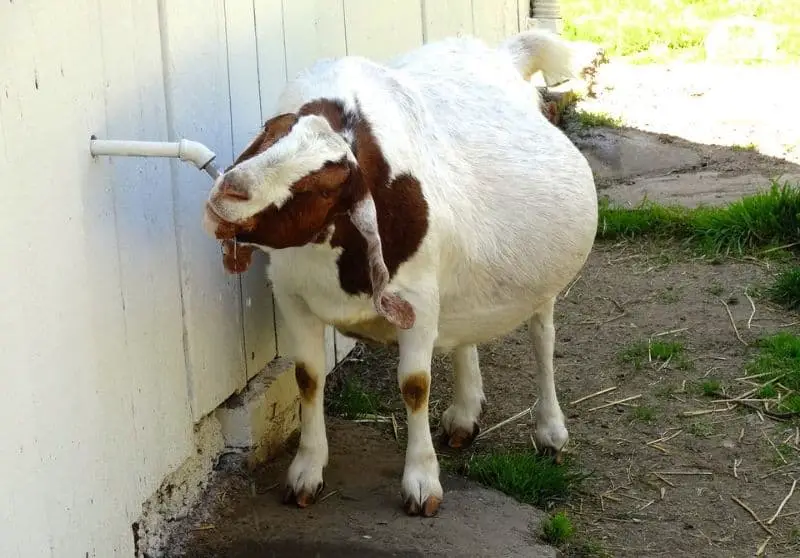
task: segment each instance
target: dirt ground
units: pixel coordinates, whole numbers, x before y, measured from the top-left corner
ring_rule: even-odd
[[[599,245],[578,280],[557,305],[557,387],[572,436],[568,448],[582,470],[592,473],[566,507],[581,537],[596,541],[613,556],[750,556],[769,535],[731,497],[737,497],[767,521],[790,488],[792,475],[800,476],[800,452],[786,457],[790,465],[784,466],[766,438],[777,444],[796,433],[796,426],[778,422],[741,409],[684,417],[681,413],[726,408],[703,396],[699,387],[704,378],[717,378],[732,395],[746,390],[747,384],[737,381],[752,350],[737,340],[721,298],[727,302],[745,342],[783,328],[798,328],[797,316],[791,316],[758,299],[750,328],[746,327],[752,308],[744,293],[767,283],[775,268],[767,263],[737,262],[716,265],[689,261],[673,248],[647,249],[627,244]],[[479,348],[488,404],[481,424],[485,429],[532,405],[536,397],[528,338],[524,327],[509,336]],[[396,389],[394,351],[382,348],[363,348],[338,373],[358,375],[367,390],[381,394],[381,402],[403,415]],[[635,342],[653,338],[683,341],[690,365],[685,371],[663,362],[644,364],[641,370],[620,360],[621,353]],[[776,534],[767,547],[767,556],[797,556],[800,552],[799,517],[800,499],[793,499],[769,529]],[[494,451],[502,447],[531,447],[532,420],[528,417],[481,438],[469,451]],[[451,368],[447,357],[437,357],[433,372],[432,425],[449,403]],[[569,402],[613,385],[617,390],[575,405]],[[638,405],[652,409],[652,421],[637,420],[633,409]],[[588,410],[607,402],[640,395],[639,399],[593,411]],[[663,474],[659,479],[653,472],[701,472],[693,475]],[[655,446],[646,443],[673,434],[678,435]]]

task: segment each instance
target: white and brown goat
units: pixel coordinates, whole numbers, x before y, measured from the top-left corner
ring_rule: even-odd
[[[569,437],[556,394],[553,373],[554,330],[553,311],[556,296],[581,269],[593,244],[597,221],[597,200],[593,176],[585,159],[562,132],[551,124],[532,100],[536,90],[527,80],[535,70],[559,76],[568,71],[568,46],[542,30],[516,34],[496,49],[470,38],[449,39],[423,46],[384,65],[354,56],[319,62],[286,85],[276,114],[212,188],[205,215],[206,231],[223,241],[225,267],[234,273],[245,270],[254,247],[271,252],[269,273],[291,343],[287,356],[294,359],[302,409],[300,446],[287,474],[287,501],[306,507],[322,489],[328,450],[323,411],[326,323],[345,334],[399,345],[398,385],[407,410],[408,440],[401,494],[408,514],[435,515],[443,496],[428,416],[431,360],[434,350],[452,351],[455,371],[454,400],[441,419],[451,447],[466,445],[475,436],[484,398],[476,344],[501,336],[528,321],[540,393],[535,436],[539,447],[559,452]]]

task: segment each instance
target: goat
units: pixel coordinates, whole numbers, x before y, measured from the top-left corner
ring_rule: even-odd
[[[346,335],[399,346],[397,380],[407,413],[408,441],[400,493],[408,515],[434,516],[444,498],[428,418],[431,361],[434,350],[454,353],[454,400],[440,420],[451,447],[462,447],[474,440],[485,400],[476,344],[507,334],[528,320],[540,394],[535,432],[538,447],[559,454],[569,437],[554,385],[554,303],[559,292],[579,273],[592,249],[597,223],[597,196],[592,173],[584,157],[561,131],[551,124],[531,98],[530,74],[538,70],[558,75],[568,68],[568,45],[544,30],[520,32],[494,49],[474,38],[452,38],[425,45],[384,65],[355,56],[319,61],[285,86],[276,115],[214,184],[205,207],[204,230],[223,243],[225,267],[232,272],[244,271],[255,248],[270,252],[269,275],[289,339],[288,357],[294,360],[301,407],[300,443],[286,479],[285,502],[304,507],[312,503],[322,489],[328,449],[323,412],[326,323]]]

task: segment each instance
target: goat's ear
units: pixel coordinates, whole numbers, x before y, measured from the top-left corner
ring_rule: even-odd
[[[298,115],[291,113],[285,113],[272,118],[266,122],[263,128],[259,133],[226,170],[227,171],[244,161],[253,157],[269,148],[280,139],[288,134],[297,121]]]
[[[373,302],[377,312],[391,323],[403,329],[409,329],[415,324],[415,312],[410,303],[394,293],[386,292],[386,288],[389,282],[389,273],[383,258],[382,247],[377,220],[377,213],[374,200],[368,192],[365,197],[356,203],[350,211],[350,220],[366,241],[369,274],[373,295]]]

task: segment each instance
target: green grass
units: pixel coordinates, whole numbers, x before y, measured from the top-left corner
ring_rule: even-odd
[[[693,61],[704,59],[703,40],[715,21],[737,15],[754,16],[760,21],[778,24],[778,54],[782,59],[796,60],[800,51],[800,12],[793,3],[787,0],[753,0],[749,1],[709,0],[619,0],[615,2],[604,0],[562,0],[561,9],[565,38],[591,41],[602,45],[610,56],[632,56],[642,62],[658,62],[674,59]]]
[[[575,112],[575,119],[580,123],[583,128],[597,127],[618,128],[622,126],[622,120],[603,112],[592,112],[580,110]]]
[[[759,339],[757,343],[759,350],[758,354],[748,362],[745,369],[747,374],[751,376],[758,376],[757,381],[762,383],[761,394],[775,393],[776,401],[779,396],[781,401],[776,405],[778,412],[800,414],[800,337],[788,332],[781,332],[776,334]]]
[[[546,507],[552,503],[564,501],[575,487],[586,475],[575,472],[568,457],[562,465],[555,464],[552,458],[527,451],[504,451],[496,453],[475,455],[464,465],[463,470],[467,477],[489,487],[494,488],[511,496],[522,502],[541,507]]]
[[[549,544],[556,546],[561,546],[568,542],[572,537],[574,533],[574,528],[571,521],[564,511],[553,514],[542,522],[542,539]]]
[[[570,547],[570,551],[568,555],[574,558],[611,558],[612,554],[605,549],[602,544],[595,540],[585,540],[578,544]]]
[[[760,250],[793,244],[800,238],[800,187],[774,182],[768,190],[741,199],[723,207],[684,208],[679,206],[666,206],[646,201],[634,208],[612,207],[606,199],[600,202],[597,238],[611,240],[623,238],[674,239],[686,241],[702,252],[711,255],[742,255]]]
[[[640,422],[649,423],[654,421],[656,417],[656,412],[652,407],[648,406],[641,405],[633,408],[632,411],[632,418]]]
[[[771,300],[781,305],[790,310],[796,311],[800,311],[800,266],[796,266],[781,273],[773,284],[769,289],[767,294]]]
[[[703,395],[708,396],[713,396],[719,393],[721,389],[721,382],[716,379],[707,379],[702,382],[701,388]]]
[[[330,403],[330,412],[343,418],[348,419],[356,419],[371,414],[375,414],[380,410],[380,406],[377,396],[368,392],[363,389],[359,380],[353,377],[347,377],[344,382],[340,391],[334,395]]]
[[[752,152],[757,151],[757,147],[753,142],[748,144],[744,145],[735,144],[731,146],[731,149],[735,151],[746,152]]]
[[[767,383],[760,388],[756,393],[756,397],[760,399],[769,399],[774,398],[778,396],[778,392],[776,388],[771,383]]]
[[[669,361],[677,368],[684,369],[688,368],[689,363],[685,356],[683,343],[676,341],[657,341],[641,341],[634,344],[627,348],[621,353],[620,358],[622,362],[633,364],[635,369],[640,370],[645,362],[664,362]]]

